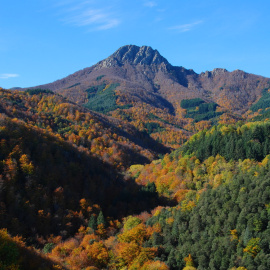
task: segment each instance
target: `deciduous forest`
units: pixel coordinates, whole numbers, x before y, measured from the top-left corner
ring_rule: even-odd
[[[228,270],[270,270],[270,164],[269,79],[236,71],[230,73],[220,69],[199,75],[192,71],[172,66],[158,54],[148,56],[149,63],[138,63],[133,53],[118,65],[122,50],[140,50],[128,47],[119,49],[114,55],[93,67],[76,73],[65,80],[65,84],[58,81],[43,87],[15,90],[0,89],[0,270],[62,269],[83,270],[105,269],[176,270],[204,270],[209,269]],[[200,84],[200,93],[193,90]],[[234,100],[233,104],[228,104],[228,99]],[[78,80],[83,76],[89,79]]]

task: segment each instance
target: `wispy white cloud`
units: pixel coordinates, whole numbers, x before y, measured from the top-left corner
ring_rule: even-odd
[[[84,1],[80,3],[76,3],[72,1],[61,2],[62,14],[64,17],[62,20],[66,23],[74,25],[79,27],[86,26],[91,27],[91,30],[105,30],[113,28],[118,26],[121,22],[117,15],[113,12],[112,12],[110,8],[94,8],[95,1]]]
[[[175,30],[179,32],[186,32],[191,30],[196,26],[203,23],[203,21],[201,20],[199,21],[193,22],[193,23],[178,25],[171,27],[167,28],[170,30]]]
[[[67,19],[67,22],[71,23],[77,26],[93,26],[95,29],[100,30],[104,30],[112,28],[118,26],[120,22],[120,20],[112,17],[107,13],[103,10],[97,9],[88,9],[76,15],[71,17],[72,18]]]
[[[109,20],[96,28],[98,30],[105,30],[110,29],[116,27],[120,24],[120,20],[116,19],[111,19]]]
[[[4,74],[0,74],[0,79],[5,79],[14,78],[19,76],[19,74],[15,74],[5,73]]]
[[[144,4],[144,6],[152,8],[158,5],[157,4],[155,1],[146,1]]]

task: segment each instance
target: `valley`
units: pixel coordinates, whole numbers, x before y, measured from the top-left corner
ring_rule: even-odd
[[[269,170],[270,166],[269,112],[270,106],[270,79],[238,70],[230,72],[221,68],[196,74],[193,70],[171,65],[158,51],[146,46],[127,45],[120,48],[110,56],[94,65],[51,83],[26,88],[0,89],[0,269],[122,269],[161,270],[174,269],[193,270],[197,269],[266,270],[270,268],[269,254],[270,194]]]

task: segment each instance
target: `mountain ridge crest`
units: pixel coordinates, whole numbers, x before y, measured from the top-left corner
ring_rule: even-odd
[[[121,47],[112,54],[112,55],[105,59],[99,62],[98,64],[100,67],[104,67],[121,66],[125,64],[138,65],[159,65],[161,64],[170,65],[167,59],[162,56],[161,55],[158,51],[149,46],[141,46],[141,47],[134,45],[126,45]]]

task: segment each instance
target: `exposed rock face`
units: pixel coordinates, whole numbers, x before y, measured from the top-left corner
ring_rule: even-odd
[[[208,78],[219,75],[224,75],[224,74],[229,72],[225,69],[221,68],[217,68],[213,69],[213,71],[209,71],[203,72],[200,74],[202,77],[208,77]]]
[[[229,71],[225,70],[227,69],[220,68],[217,68],[213,69],[212,73],[214,76],[217,75],[221,75]]]
[[[120,48],[113,54],[106,59],[98,63],[99,68],[104,67],[121,66],[125,64],[138,65],[159,65],[163,63],[166,65],[169,65],[168,61],[163,57],[160,54],[157,50],[153,50],[152,48],[148,46],[144,46],[140,47],[133,45],[127,45]]]

